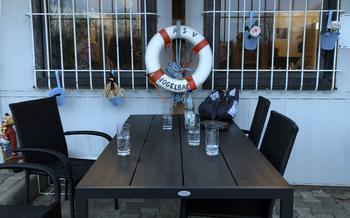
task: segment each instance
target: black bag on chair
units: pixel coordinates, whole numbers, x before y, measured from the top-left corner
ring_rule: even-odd
[[[205,98],[205,100],[200,104],[198,109],[199,113],[203,118],[208,119],[222,121],[231,121],[234,117],[238,109],[239,95],[238,89],[232,88],[234,89],[230,89],[225,92],[221,90],[215,90],[211,92],[209,96]]]

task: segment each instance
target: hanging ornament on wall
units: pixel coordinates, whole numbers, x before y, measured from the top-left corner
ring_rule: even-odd
[[[108,99],[112,105],[117,106],[121,105],[123,101],[124,95],[124,89],[120,88],[120,87],[115,81],[115,71],[113,70],[111,70],[110,75],[110,77],[104,89],[103,96],[107,98],[109,98]]]
[[[321,48],[325,50],[333,50],[340,34],[339,31],[341,27],[341,25],[339,21],[332,21],[333,10],[332,12],[331,9],[328,13],[328,17],[326,31],[323,31],[321,35]]]
[[[259,39],[262,35],[261,34],[261,29],[259,25],[258,27],[258,21],[254,21],[256,22],[254,23],[253,13],[254,12],[250,11],[249,26],[247,26],[245,27],[244,38],[244,45],[245,49],[250,50],[255,50],[259,41]]]

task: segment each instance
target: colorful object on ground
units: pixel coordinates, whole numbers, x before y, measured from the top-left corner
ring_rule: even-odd
[[[3,158],[3,161],[8,163],[11,162],[17,162],[20,158],[14,151],[17,147],[17,142],[16,133],[13,127],[14,125],[14,121],[12,117],[7,112],[2,120],[0,127],[0,145]]]
[[[185,93],[189,89],[194,90],[205,81],[211,72],[212,62],[212,51],[206,39],[196,31],[186,26],[178,25],[180,26],[171,26],[161,30],[152,37],[147,47],[145,58],[147,73],[151,82],[169,91],[177,93]],[[191,42],[193,46],[192,52],[198,54],[199,58],[199,61],[196,69],[191,76],[187,76],[182,79],[173,78],[164,73],[158,57],[164,46],[171,47],[171,43],[173,39],[185,39]]]

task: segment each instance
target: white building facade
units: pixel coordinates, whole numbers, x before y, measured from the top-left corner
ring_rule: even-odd
[[[315,27],[309,26],[309,20],[313,19],[311,15],[304,16],[305,9],[293,0],[283,1],[255,1],[255,5],[250,1],[219,1],[212,5],[205,0],[197,1],[185,1],[183,23],[210,37],[209,41],[214,51],[214,71],[218,78],[224,78],[221,84],[218,79],[210,77],[203,89],[194,93],[196,107],[205,98],[212,89],[237,87],[241,90],[239,109],[234,121],[242,128],[249,128],[259,94],[272,100],[270,110],[276,110],[292,118],[299,125],[299,132],[285,174],[286,179],[292,184],[350,186],[350,117],[348,113],[350,105],[349,49],[336,46],[335,56],[323,57],[324,53],[319,48],[319,40],[315,45],[313,51],[312,43],[307,41],[308,30],[302,28],[300,37],[293,35],[298,25],[316,28],[316,39],[321,31],[322,24],[328,16],[319,16]],[[126,120],[130,114],[161,114],[163,101],[158,93],[146,80],[141,48],[139,52],[137,46],[148,41],[151,37],[148,25],[157,30],[171,25],[174,18],[173,9],[174,5],[171,0],[137,1],[119,1],[112,7],[133,2],[140,6],[140,10],[122,12],[106,11],[100,6],[111,7],[106,0],[89,1],[92,6],[96,3],[105,18],[101,18],[101,13],[91,12],[88,17],[98,23],[109,22],[107,16],[122,16],[120,24],[129,25],[134,21],[143,27],[135,27],[138,32],[129,31],[129,38],[139,39],[127,46],[131,52],[123,53],[123,41],[119,42],[119,57],[113,57],[123,62],[123,56],[132,56],[127,70],[123,71],[122,63],[109,63],[107,59],[109,38],[98,39],[89,31],[90,48],[87,68],[82,70],[77,65],[79,53],[79,25],[72,34],[74,41],[70,47],[73,62],[69,63],[65,61],[67,57],[63,43],[65,36],[59,36],[63,33],[62,20],[70,16],[73,18],[73,12],[52,13],[48,10],[37,13],[29,8],[35,0],[0,0],[0,115],[9,112],[8,104],[31,99],[46,97],[50,88],[56,86],[47,73],[52,77],[56,68],[65,72],[65,103],[60,109],[62,122],[65,130],[79,130],[86,129],[102,131],[114,136],[117,124]],[[253,57],[249,57],[250,53],[238,46],[239,34],[246,24],[234,19],[249,23],[249,11],[253,11],[255,20],[262,26],[269,22],[273,26],[263,27],[277,30],[264,35],[260,40],[271,39],[274,50],[262,41]],[[126,89],[126,99],[120,107],[113,107],[102,95],[102,89],[110,68],[132,75],[130,82],[120,85]],[[74,137],[68,139],[70,156],[96,159],[106,144],[99,139]],[[350,1],[338,1],[333,11],[335,19],[345,16],[350,7]],[[59,30],[57,39],[55,44],[53,34],[47,37],[45,31],[49,32],[56,27],[51,25],[51,30],[44,30],[51,16],[56,18]],[[92,39],[107,46],[98,46],[99,55],[103,60],[98,63],[100,71],[94,73],[94,47]],[[43,24],[41,38],[43,44],[38,52],[38,32],[35,15],[40,18]],[[108,35],[108,30],[91,22],[87,27],[104,36]],[[326,8],[309,9],[310,13],[318,14],[328,12]],[[144,12],[145,2],[156,8],[148,14]],[[83,16],[76,7],[75,22]],[[331,61],[331,68],[321,68],[327,60]],[[280,71],[290,76],[275,79]],[[324,5],[324,1],[309,1],[310,5],[317,4]],[[64,3],[64,0],[50,1],[46,4]],[[133,16],[140,16],[139,20],[129,19]],[[141,19],[153,15],[156,19]],[[77,76],[81,72],[86,73],[86,77]],[[321,77],[331,82],[323,84]],[[167,96],[170,94],[162,91],[160,96]],[[53,53],[56,45],[58,57]],[[225,16],[230,18],[230,22],[225,22]],[[279,43],[286,44],[287,48],[281,47]],[[301,40],[301,43],[293,44],[295,40]],[[301,67],[292,67],[302,62]],[[273,57],[265,60],[264,55]],[[253,68],[249,63],[255,60]],[[312,73],[311,78],[307,77],[307,73]],[[271,76],[271,71],[275,73],[275,77]],[[99,73],[99,77],[93,77]]]

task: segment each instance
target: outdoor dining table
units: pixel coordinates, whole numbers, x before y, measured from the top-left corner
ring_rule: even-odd
[[[246,136],[236,124],[232,123],[227,130],[220,131],[220,151],[218,156],[206,156],[205,149],[204,129],[201,129],[201,141],[199,147],[190,147],[187,142],[187,132],[184,127],[184,120],[183,115],[173,115],[173,130],[162,130],[162,115],[130,115],[126,122],[131,124],[131,154],[127,156],[117,156],[116,151],[117,138],[115,136],[76,187],[76,217],[81,218],[88,218],[88,199],[152,198],[157,199],[280,199],[280,217],[291,218],[293,215],[293,189],[279,173]]]

